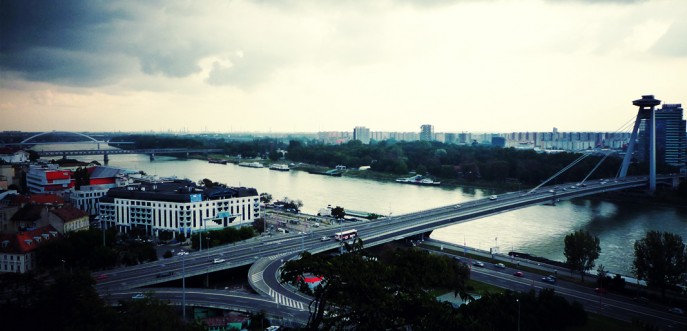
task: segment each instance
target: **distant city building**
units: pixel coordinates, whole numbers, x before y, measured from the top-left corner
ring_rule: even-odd
[[[460,144],[468,144],[472,142],[472,137],[471,133],[466,132],[462,132],[457,135],[457,143]]]
[[[506,146],[506,138],[504,137],[498,137],[494,136],[490,139],[492,139],[491,144],[496,147],[502,147],[502,148]]]
[[[371,137],[369,128],[368,128],[360,126],[354,128],[353,133],[353,139],[361,141],[364,144],[369,144]]]
[[[455,133],[445,133],[444,136],[444,143],[451,144],[455,144],[457,141],[457,134]]]
[[[420,136],[420,140],[423,141],[431,141],[435,140],[434,133],[434,127],[433,125],[425,124],[426,125],[421,125]]]
[[[655,113],[656,129],[656,161],[660,164],[665,164],[678,167],[683,167],[687,165],[687,151],[686,122],[683,118],[683,109],[681,104],[664,104],[661,109],[656,109]],[[648,162],[649,148],[648,129],[647,127],[648,121],[643,119],[639,127],[637,157]]]
[[[29,153],[19,149],[15,148],[4,147],[0,147],[0,160],[4,161],[11,164],[24,163],[29,163]]]
[[[257,190],[253,188],[237,187],[201,187],[188,180],[172,180],[174,181],[142,182],[124,187],[111,188],[104,197],[100,198],[99,204],[101,221],[107,227],[116,227],[119,232],[127,233],[133,228],[138,228],[145,231],[149,235],[157,237],[160,231],[169,231],[175,234],[183,233],[187,235],[208,229],[219,229],[230,226],[250,226],[259,215],[259,196]]]
[[[352,136],[351,132],[337,131],[329,131],[327,132],[318,132],[317,136],[319,140],[327,144],[342,144],[347,142],[351,140]]]
[[[416,132],[391,132],[389,135],[389,139],[392,139],[398,141],[416,141],[420,139],[418,133]]]

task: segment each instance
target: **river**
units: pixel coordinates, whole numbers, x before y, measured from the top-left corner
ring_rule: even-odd
[[[497,245],[502,252],[514,250],[564,262],[564,236],[579,229],[587,230],[601,240],[601,254],[595,265],[603,265],[607,271],[632,276],[633,244],[651,230],[672,232],[681,235],[683,240],[687,239],[687,207],[644,205],[627,202],[615,202],[581,198],[569,201],[563,201],[555,206],[534,206],[439,229],[432,233],[431,238],[486,250]],[[110,166],[143,171],[150,175],[171,176],[190,179],[196,182],[205,178],[232,186],[254,187],[260,192],[270,193],[276,201],[285,197],[301,200],[303,204],[302,212],[313,214],[329,204],[351,210],[371,212],[384,215],[396,215],[478,199],[498,192],[469,187],[450,188],[418,186],[345,177],[331,177],[311,174],[301,171],[280,172],[262,168],[250,168],[233,165],[212,164],[201,160],[182,160],[171,157],[158,157],[153,162],[145,155],[115,155],[110,157]],[[98,158],[93,156],[80,159],[91,160]]]

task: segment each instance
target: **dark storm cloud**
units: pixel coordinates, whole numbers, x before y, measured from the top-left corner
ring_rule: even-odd
[[[60,1],[44,0],[12,1],[0,0],[0,70],[14,73],[28,80],[60,83],[77,86],[108,84],[123,76],[142,72],[150,75],[159,74],[171,77],[184,77],[200,71],[198,60],[207,54],[208,49],[194,41],[175,43],[175,26],[162,25],[158,26],[147,15],[162,13],[166,20],[173,21],[179,13],[171,9],[172,2],[163,2],[158,5],[151,1],[144,4],[91,0],[72,0]]]
[[[0,2],[0,69],[15,72],[30,80],[59,82],[71,85],[96,84],[106,83],[109,79],[103,72],[119,68],[123,64],[113,57],[108,57],[100,52],[108,48],[103,37],[112,33],[111,23],[116,20],[126,19],[125,13],[117,10],[103,10],[106,6],[100,1],[4,1]]]

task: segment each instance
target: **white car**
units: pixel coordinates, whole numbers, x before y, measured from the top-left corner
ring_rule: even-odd
[[[215,258],[213,261],[213,263],[220,263],[225,262],[225,259],[219,258]]]
[[[138,294],[134,294],[132,297],[133,300],[140,300],[145,298],[145,295],[142,293],[136,293]]]
[[[330,240],[330,238],[326,236],[322,236],[320,240],[322,241],[326,241]]]
[[[490,197],[489,195],[489,200],[497,200],[498,196],[497,198],[497,195],[491,195]]]
[[[474,261],[471,263],[475,266],[479,267],[483,267],[485,266],[483,262],[479,261]]]

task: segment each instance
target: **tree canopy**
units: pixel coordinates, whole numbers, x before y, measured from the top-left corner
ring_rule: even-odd
[[[467,298],[464,282],[470,274],[467,267],[446,256],[432,255],[425,251],[413,250],[397,250],[379,259],[366,256],[362,251],[362,243],[358,238],[348,253],[332,257],[321,254],[315,256],[305,251],[298,260],[290,261],[284,265],[281,276],[281,281],[296,284],[301,290],[315,297],[310,306],[311,314],[307,329],[311,330],[324,329],[335,329],[380,330],[399,329],[409,326],[415,330],[448,330],[457,325],[456,314],[450,305],[438,302],[428,289],[439,287],[449,289]],[[320,276],[324,280],[311,290],[302,279],[308,274]],[[387,260],[382,264],[381,259]]]
[[[687,272],[687,252],[682,237],[676,234],[667,232],[649,231],[644,238],[635,242],[634,247],[635,258],[633,262],[633,269],[639,279],[646,280],[648,286],[659,289],[664,297],[667,287],[678,285],[684,282],[685,273]]]
[[[579,270],[583,282],[585,273],[585,272],[592,269],[595,265],[595,260],[598,258],[601,251],[599,238],[592,235],[588,232],[583,230],[578,230],[566,236],[564,240],[565,245],[564,250],[564,255],[566,258],[566,263],[570,266],[571,270]]]

